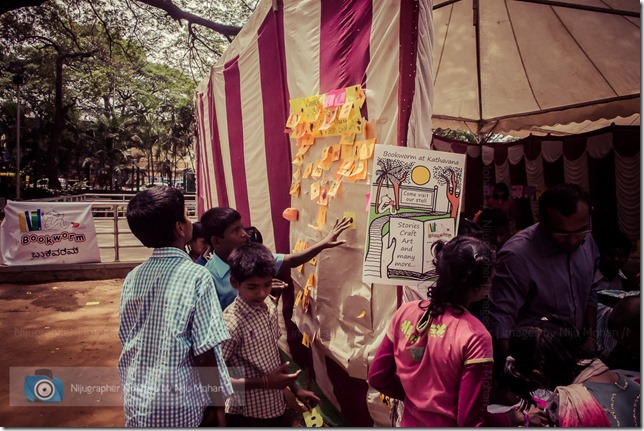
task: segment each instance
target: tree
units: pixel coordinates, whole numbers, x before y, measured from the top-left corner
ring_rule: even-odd
[[[458,215],[459,207],[459,199],[461,191],[462,179],[462,169],[455,169],[451,167],[441,166],[435,166],[433,169],[433,175],[439,185],[446,185],[446,196],[450,204],[450,217],[454,218]]]
[[[381,188],[383,184],[391,185],[394,190],[394,206],[397,211],[400,207],[400,186],[404,183],[408,181],[409,170],[413,167],[413,163],[406,163],[397,159],[379,158],[377,162],[381,169],[377,170],[376,173],[378,187],[377,187],[375,212],[379,213],[379,205]]]

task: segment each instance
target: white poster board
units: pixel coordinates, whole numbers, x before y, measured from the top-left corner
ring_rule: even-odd
[[[61,202],[25,202],[9,201],[5,208],[5,217],[0,226],[0,246],[4,263],[8,265],[38,265],[101,262],[95,227],[90,204]]]
[[[448,241],[456,235],[464,179],[465,155],[412,148],[376,144],[375,148],[365,249],[365,256],[362,278],[364,282],[397,285],[414,285],[435,278],[435,269],[432,261],[434,257],[431,252],[432,245],[439,240]]]

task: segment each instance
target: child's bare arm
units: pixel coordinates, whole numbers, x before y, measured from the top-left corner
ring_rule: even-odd
[[[225,400],[220,389],[220,376],[217,367],[217,361],[215,355],[212,350],[209,350],[195,357],[195,363],[199,373],[202,386],[208,389],[207,393],[209,394],[211,408],[207,410],[213,414],[216,418],[217,426],[225,426]],[[208,422],[216,420],[214,418],[209,418]]]
[[[343,217],[341,221],[336,220],[333,228],[325,238],[312,246],[298,253],[285,255],[282,267],[293,268],[303,264],[319,254],[322,250],[335,247],[346,243],[346,240],[337,240],[340,234],[350,226],[353,222],[352,218]]]

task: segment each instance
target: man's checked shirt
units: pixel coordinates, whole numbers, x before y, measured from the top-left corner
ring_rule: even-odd
[[[223,343],[222,348],[224,357],[232,373],[237,372],[244,374],[232,376],[239,378],[256,378],[267,375],[281,365],[280,355],[277,347],[280,335],[276,306],[269,297],[265,301],[266,308],[262,307],[253,307],[244,302],[240,297],[236,297],[232,304],[224,312],[224,320],[230,332],[231,338]],[[247,389],[236,393],[226,402],[226,413],[241,415],[249,417],[266,419],[280,416],[286,411],[286,402],[282,390]]]
[[[149,260],[132,270],[125,279],[121,296],[119,335],[123,348],[118,365],[124,399],[125,427],[191,427],[200,425],[205,407],[209,402],[209,396],[204,391],[194,360],[196,356],[213,349],[217,360],[220,380],[224,396],[232,395],[232,387],[219,345],[230,336],[223,322],[221,310],[210,273],[204,268],[194,263],[184,251],[171,247],[155,249]]]

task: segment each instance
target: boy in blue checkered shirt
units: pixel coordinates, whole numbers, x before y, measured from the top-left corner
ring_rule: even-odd
[[[152,255],[148,260],[131,271],[124,281],[120,304],[119,338],[123,347],[118,366],[124,400],[125,427],[190,427],[216,425],[224,425],[224,398],[232,394],[232,387],[219,345],[230,337],[222,319],[222,313],[210,273],[204,268],[194,263],[183,248],[192,236],[192,223],[188,218],[183,195],[178,190],[167,187],[156,187],[137,194],[129,203],[127,209],[128,224],[133,234],[147,247],[154,248]]]
[[[239,292],[232,304],[224,310],[224,319],[232,337],[223,343],[222,350],[227,363],[236,374],[232,380],[237,392],[226,402],[226,422],[228,426],[238,427],[290,426],[285,417],[286,402],[283,390],[288,386],[297,398],[310,408],[321,400],[312,392],[299,387],[294,383],[300,371],[289,375],[287,369],[288,363],[282,364],[277,345],[280,337],[280,333],[276,308],[269,296],[275,271],[274,255],[262,244],[249,242],[236,248],[229,257],[231,285]]]

